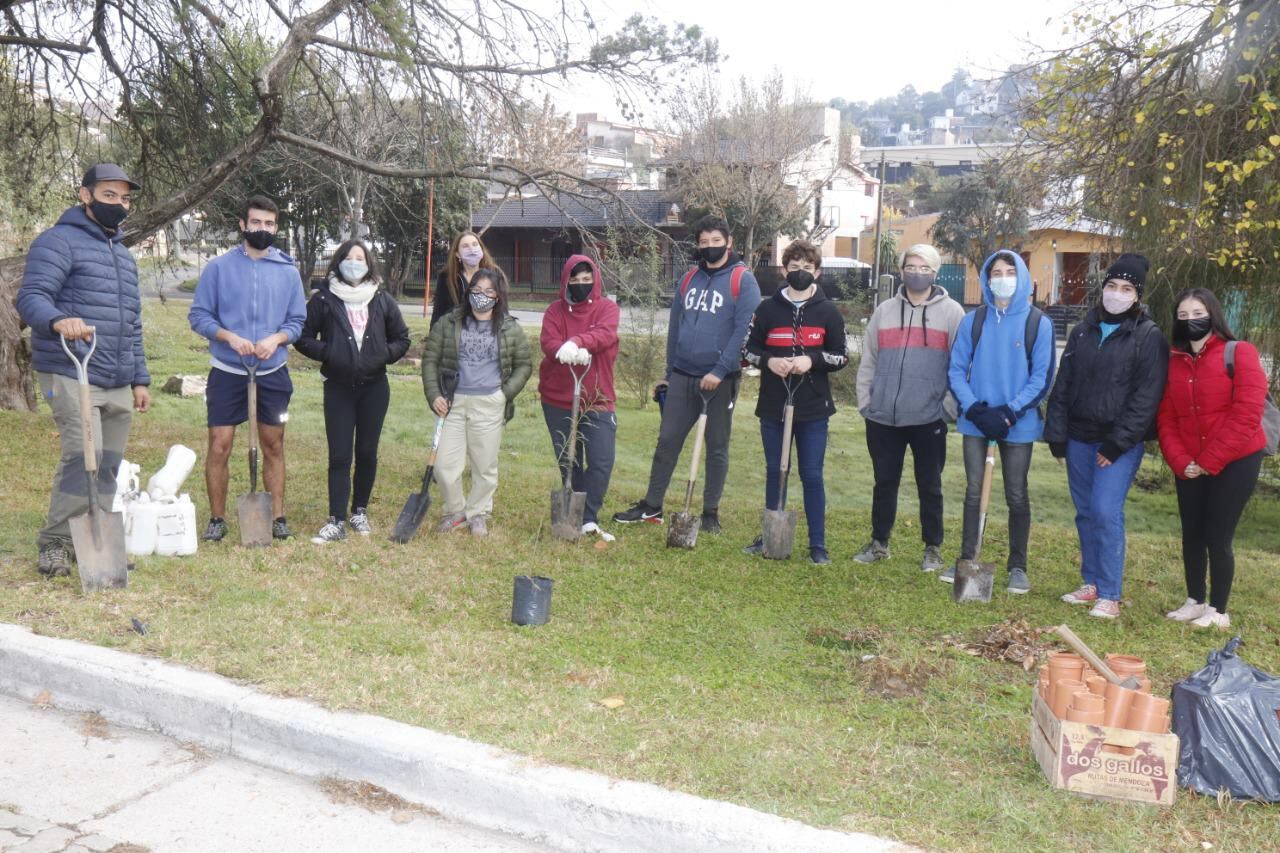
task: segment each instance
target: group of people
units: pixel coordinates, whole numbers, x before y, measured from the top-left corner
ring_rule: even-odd
[[[853,559],[866,565],[888,559],[906,450],[911,449],[919,501],[923,568],[953,583],[955,569],[945,567],[942,478],[950,422],[961,433],[966,479],[960,559],[975,559],[980,545],[980,496],[989,448],[998,451],[1008,513],[1008,593],[1030,592],[1028,472],[1035,442],[1043,439],[1066,468],[1080,542],[1082,585],[1062,598],[1104,619],[1118,617],[1125,560],[1124,504],[1148,439],[1156,438],[1177,480],[1188,598],[1169,618],[1227,628],[1234,530],[1258,477],[1266,439],[1261,423],[1268,383],[1256,348],[1236,340],[1213,293],[1196,287],[1177,296],[1171,346],[1141,302],[1149,266],[1141,255],[1123,254],[1107,270],[1099,300],[1072,331],[1059,361],[1052,321],[1033,305],[1031,277],[1019,253],[999,250],[979,270],[983,304],[969,313],[935,281],[942,262],[934,247],[920,243],[900,256],[902,285],[866,322],[856,386],[874,478],[870,540]],[[224,539],[229,460],[236,426],[247,421],[250,377],[255,383],[264,483],[272,498],[275,538],[292,537],[284,509],[284,434],[293,387],[286,362],[289,344],[320,365],[328,456],[328,518],[312,541],[322,544],[373,531],[368,510],[376,476],[379,440],[391,397],[386,368],[407,354],[411,337],[395,300],[384,287],[373,246],[357,239],[341,243],[308,300],[293,259],[273,245],[280,211],[271,199],[253,195],[240,210],[241,243],[209,263],[199,278],[189,317],[191,328],[209,341],[206,478],[210,516],[203,539]],[[829,375],[849,363],[844,318],[820,287],[822,255],[815,245],[797,239],[781,255],[785,284],[766,300],[723,219],[708,215],[695,224],[696,261],[676,283],[669,316],[665,375],[655,390],[662,420],[644,496],[612,517],[616,523],[662,522],[664,499],[684,443],[702,415],[706,415],[701,529],[718,534],[734,411],[745,365],[761,373],[756,407],[766,471],[764,509],[778,509],[785,415],[789,407],[812,563],[826,564],[824,462],[834,404]],[[38,571],[67,575],[73,556],[67,519],[85,510],[87,494],[73,366],[59,341],[97,340],[89,370],[95,436],[101,449],[99,493],[111,499],[133,412],[150,407],[136,264],[120,238],[137,184],[109,162],[85,173],[78,203],[33,242],[18,299],[19,314],[32,329],[34,368],[63,440],[46,522],[38,537]],[[503,431],[533,370],[529,343],[509,310],[508,282],[477,234],[459,234],[437,281],[421,373],[428,409],[441,420],[435,476],[444,506],[437,532],[489,533]],[[614,368],[619,352],[619,313],[592,258],[574,254],[563,265],[559,296],[543,314],[538,390],[554,456],[574,490],[586,493],[582,533],[613,539],[599,522],[615,458],[617,426]],[[578,441],[567,447],[575,409]],[[759,537],[743,551],[762,554]]]

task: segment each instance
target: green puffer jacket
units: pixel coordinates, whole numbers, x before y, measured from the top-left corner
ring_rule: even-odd
[[[429,408],[434,399],[443,395],[440,378],[443,370],[458,372],[458,354],[463,308],[459,307],[452,310],[431,328],[427,341],[422,364],[423,385]],[[531,354],[523,330],[514,318],[508,316],[503,320],[499,333],[498,352],[502,390],[506,399],[505,420],[510,421],[514,415],[514,400],[526,384],[532,373]]]

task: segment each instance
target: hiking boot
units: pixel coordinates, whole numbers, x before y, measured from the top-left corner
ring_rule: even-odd
[[[602,541],[607,542],[612,542],[616,540],[615,536],[609,533],[602,528],[595,522],[585,522],[580,532],[584,535],[594,534],[599,536]]]
[[[369,522],[365,508],[356,508],[346,524],[352,532],[367,536],[372,533],[372,528]]]
[[[717,535],[721,533],[721,526],[718,517],[718,510],[709,510],[702,513],[700,521],[700,525],[701,531],[710,534]]]
[[[872,538],[859,553],[854,556],[854,560],[861,563],[869,564],[890,558],[890,551],[887,543]]]
[[[39,573],[47,577],[66,576],[70,574],[71,553],[65,544],[60,542],[53,542],[40,547],[37,566]]]
[[[202,539],[209,542],[219,542],[223,540],[228,532],[228,526],[223,518],[211,518],[203,534]]]
[[[1098,598],[1088,615],[1099,618],[1110,619],[1118,618],[1120,614],[1119,601]]]
[[[1166,614],[1167,618],[1181,622],[1189,622],[1200,618],[1204,616],[1209,606],[1205,603],[1199,603],[1189,597],[1184,604],[1177,609]]]
[[[956,570],[954,564],[939,575],[938,579],[942,582],[949,584],[954,584]]]
[[[330,516],[326,524],[322,526],[317,535],[311,538],[311,541],[316,544],[322,544],[345,540],[347,536],[346,524],[342,521]]]
[[[1206,606],[1203,615],[1191,621],[1191,625],[1198,628],[1217,628],[1221,630],[1226,630],[1230,628],[1230,616],[1226,613],[1219,613],[1213,606]]]
[[[1066,603],[1073,604],[1091,604],[1099,600],[1096,586],[1091,584],[1084,584],[1073,592],[1061,596],[1061,600]]]
[[[436,533],[447,533],[458,529],[466,525],[467,521],[464,513],[447,513],[442,518],[436,528]]]
[[[818,565],[830,564],[831,560],[827,550],[824,546],[815,545],[810,547],[809,551],[811,563]]]
[[[932,572],[940,570],[944,568],[944,563],[938,546],[927,546],[925,547],[921,566],[922,570],[926,572]]]
[[[478,537],[484,537],[488,535],[487,518],[485,514],[479,514],[469,518],[468,523],[471,534]]]
[[[613,520],[618,523],[627,524],[641,522],[647,522],[661,525],[663,521],[663,511],[661,507],[652,507],[642,500],[625,510],[614,514]]]
[[[1010,570],[1008,583],[1006,591],[1011,594],[1025,594],[1029,593],[1031,588],[1029,582],[1025,569],[1016,568]]]
[[[293,535],[287,524],[286,518],[282,516],[275,519],[272,524],[272,533],[273,539],[280,540],[292,539]]]
[[[743,553],[750,556],[759,556],[763,554],[763,542],[762,537],[757,537],[750,545],[746,546],[742,549]]]

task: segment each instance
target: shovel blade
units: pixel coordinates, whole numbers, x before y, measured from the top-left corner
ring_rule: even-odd
[[[560,489],[551,491],[550,496],[552,534],[555,538],[566,541],[575,541],[580,538],[585,508],[586,493]]]
[[[430,507],[430,493],[425,491],[412,493],[408,498],[397,520],[389,537],[390,541],[400,544],[404,544],[410,541],[416,534]]]
[[[242,547],[269,547],[272,541],[272,504],[270,492],[254,492],[237,498],[237,511]]]
[[[779,560],[786,560],[791,557],[798,516],[797,512],[781,510],[765,510],[763,514],[762,534],[763,556],[768,559]]]
[[[125,549],[123,515],[119,513],[98,513],[96,518],[89,512],[69,519],[82,590],[87,593],[107,589],[121,589],[127,587],[128,559]]]
[[[995,564],[978,562],[971,560],[957,560],[952,595],[953,601],[957,603],[974,602],[988,603],[991,599],[995,572]]]
[[[700,516],[685,512],[678,512],[671,516],[668,530],[667,547],[676,548],[693,549],[696,545],[697,538],[701,522]]]

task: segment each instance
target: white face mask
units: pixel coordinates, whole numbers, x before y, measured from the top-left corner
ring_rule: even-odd
[[[1136,295],[1117,291],[1104,290],[1102,297],[1102,303],[1105,310],[1111,314],[1116,315],[1123,314],[1130,310],[1130,309],[1136,301]]]
[[[1016,276],[989,277],[989,285],[994,296],[998,299],[1007,300],[1012,298],[1016,292],[1017,284],[1017,280]]]
[[[344,279],[351,283],[358,283],[364,279],[368,272],[368,265],[364,262],[352,259],[347,259],[339,263],[339,271]]]

